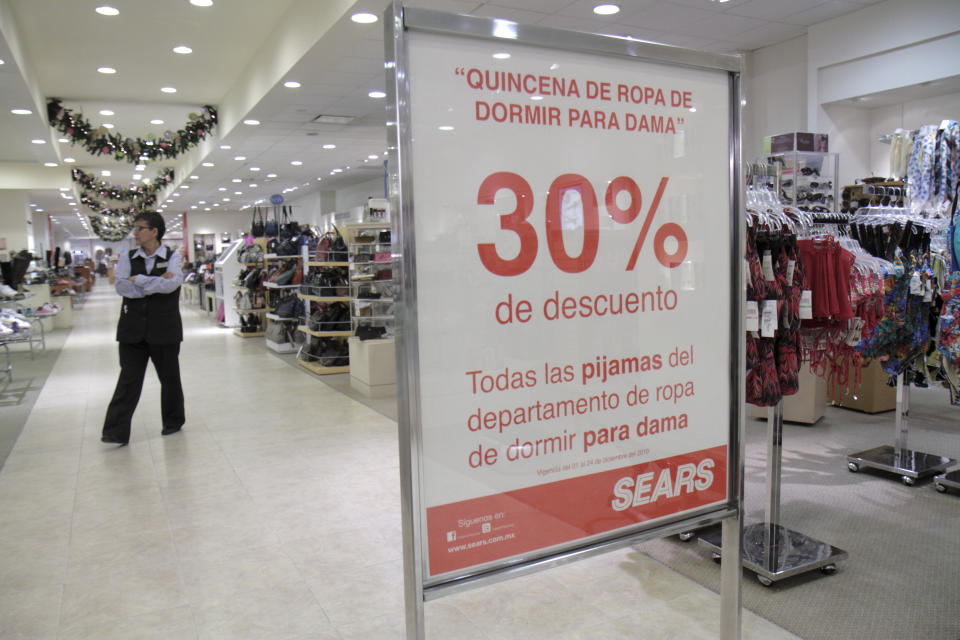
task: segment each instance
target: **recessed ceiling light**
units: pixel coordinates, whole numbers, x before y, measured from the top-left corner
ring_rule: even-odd
[[[143,176],[141,175],[143,174],[136,173],[131,176],[132,181],[133,180],[141,180]]]
[[[270,178],[276,178],[277,176],[278,175],[274,173],[270,173],[265,177]]]
[[[154,119],[150,120],[150,123],[156,125],[160,125],[164,124],[164,120],[160,119]]]
[[[57,163],[53,162],[45,162],[44,165],[46,167],[54,167],[58,166]]]
[[[115,114],[115,112],[111,110],[107,109],[103,109],[99,111],[100,116],[101,115],[107,116],[111,116]]]
[[[333,144],[324,144],[323,147],[323,149],[335,149],[337,145]]]
[[[258,184],[254,183],[247,184],[248,188],[258,188]]]
[[[259,125],[261,121],[254,119],[247,119],[243,120],[244,125],[254,126]]]
[[[209,211],[212,209],[209,207],[205,207],[204,209],[205,211]]]
[[[440,125],[442,126],[438,126],[438,129],[442,131],[450,131],[454,130],[454,127],[450,125]]]
[[[33,139],[30,141],[34,144],[45,144],[46,142],[45,140],[41,139]]]
[[[189,0],[192,5],[200,7],[207,7],[212,6],[213,2],[212,0]]]
[[[232,200],[228,197],[223,197],[222,200],[224,202],[229,202]]]
[[[101,170],[101,176],[108,177],[112,176],[111,175],[111,171],[109,170]]]
[[[362,24],[369,24],[377,22],[378,18],[375,14],[367,12],[359,12],[351,15],[351,20],[357,23]]]
[[[371,90],[368,94],[369,97],[377,99],[384,98],[386,97],[386,93],[382,91],[376,90],[372,91]]]
[[[65,143],[71,142],[66,138],[60,138],[59,137],[58,142]]]
[[[76,202],[70,201],[72,202],[68,202],[68,205],[71,206],[76,206]]]
[[[544,99],[544,96],[540,95],[534,95],[529,98],[533,101],[540,101]]]
[[[334,168],[336,169],[332,170],[332,173],[341,173],[343,170],[339,168]]]
[[[225,191],[228,189],[225,187],[220,187],[219,186],[218,191]]]
[[[22,109],[16,108],[18,109],[11,109],[11,113],[17,115],[31,115],[32,111],[28,109]]]
[[[134,168],[138,171],[144,171],[146,168],[147,167],[143,164],[137,164]]]
[[[198,204],[206,204],[206,201],[204,200],[200,200],[199,199]]]
[[[377,159],[380,157],[376,154],[371,154],[367,156],[369,160],[370,159]]]
[[[214,167],[215,165],[214,163],[210,162],[204,162],[203,161],[202,166],[207,167]]]
[[[503,60],[511,58],[511,54],[509,53],[504,52],[498,52],[500,53],[495,53],[492,57],[496,59],[500,59]]]
[[[234,195],[242,195],[242,191],[236,191],[235,190]]]
[[[115,16],[119,14],[118,9],[110,6],[101,6],[94,9],[98,14],[106,16]]]
[[[234,183],[238,183],[242,182],[242,179],[238,178],[233,178],[231,181]]]
[[[183,184],[178,188],[183,189],[190,189],[190,186],[185,184]]]
[[[196,209],[199,207],[196,205],[192,205],[191,204],[190,209]]]
[[[36,212],[44,212],[44,209],[40,208],[35,209]]]
[[[615,4],[600,4],[593,7],[593,12],[598,15],[614,15],[620,11],[620,7]]]
[[[225,144],[220,145],[220,147],[221,150],[229,150],[232,148],[231,145]]]
[[[188,177],[192,180],[198,180],[199,178],[199,176],[195,175],[191,175]]]
[[[212,207],[218,207],[221,205],[218,203],[213,203]]]
[[[162,92],[171,94],[177,92],[177,89],[173,87],[162,87],[161,90]]]
[[[104,67],[100,67],[96,70],[100,73],[105,74],[113,74],[117,73],[115,68],[103,66]]]
[[[171,50],[176,53],[184,55],[192,53],[192,48],[184,45],[178,45]]]
[[[249,167],[249,170],[252,172],[257,172],[261,170],[260,167],[255,167]]]
[[[246,157],[241,155],[237,155],[239,156],[235,156],[234,159],[236,161],[242,161],[246,160]]]
[[[63,162],[68,163],[74,163],[77,161],[72,157],[65,157],[63,160]]]
[[[296,81],[286,81],[285,83],[284,81],[284,86],[288,88],[299,88],[301,87],[301,83]]]
[[[290,164],[294,166],[300,166],[304,163],[302,161],[294,160],[296,161],[291,161]]]
[[[102,123],[103,128],[112,129],[116,126],[111,123]]]

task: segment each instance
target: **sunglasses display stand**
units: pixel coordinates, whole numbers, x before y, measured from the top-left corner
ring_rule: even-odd
[[[782,472],[783,399],[774,406],[768,408],[768,421],[769,433],[767,451],[766,497],[765,520],[761,522],[744,525],[742,537],[743,543],[743,566],[756,574],[758,581],[764,586],[770,586],[775,582],[817,569],[828,576],[836,571],[836,562],[849,556],[846,551],[780,525]],[[721,536],[719,532],[703,534],[699,539],[702,546],[710,550],[714,560],[719,563],[721,556]]]
[[[833,212],[837,210],[838,196],[838,172],[839,156],[835,153],[799,151],[790,151],[765,155],[759,162],[780,166],[780,180],[777,186],[781,202],[798,208],[805,211],[818,212]]]
[[[908,431],[908,419],[910,399],[909,386],[904,383],[904,374],[897,375],[895,441],[894,445],[883,445],[847,456],[848,468],[851,472],[857,472],[862,468],[871,468],[897,475],[906,486],[913,486],[919,479],[945,472],[947,468],[957,461],[948,457],[911,450],[907,445]],[[953,472],[955,477],[960,474]]]

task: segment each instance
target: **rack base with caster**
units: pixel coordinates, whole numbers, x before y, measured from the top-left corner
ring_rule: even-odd
[[[848,556],[846,551],[784,527],[767,523],[756,523],[743,527],[743,566],[756,574],[759,582],[764,586],[770,586],[775,582],[814,570],[829,575],[836,572],[836,563]],[[700,544],[709,549],[714,562],[720,562],[721,537],[718,532],[700,536]]]
[[[934,483],[937,490],[942,493],[946,492],[949,489],[960,490],[960,468],[937,476],[934,479]]]
[[[857,472],[862,468],[873,468],[900,476],[902,482],[908,486],[914,485],[917,480],[943,472],[956,461],[950,458],[906,449],[898,449],[890,445],[881,446],[847,456],[848,468],[851,472]]]

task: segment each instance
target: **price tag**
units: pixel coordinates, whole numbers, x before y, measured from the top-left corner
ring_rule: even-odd
[[[772,259],[772,255],[770,251],[765,251],[762,258],[762,272],[763,276],[766,281],[775,281],[775,277],[773,269]]]
[[[787,283],[792,285],[793,281],[796,264],[796,260],[790,259],[787,264],[786,277]]]
[[[924,302],[933,302],[933,295],[934,291],[933,286],[931,280],[928,279],[924,284]]]
[[[862,338],[862,330],[865,322],[859,317],[854,317],[849,322],[848,336],[846,342],[848,346],[854,347],[858,345]]]
[[[761,337],[773,338],[777,329],[777,299],[763,301],[763,305],[761,323]]]
[[[813,318],[812,307],[812,290],[803,290],[801,296],[799,311],[799,317],[801,320]]]
[[[759,307],[757,301],[747,301],[746,304],[745,330],[754,332],[759,331],[760,327],[759,322]]]

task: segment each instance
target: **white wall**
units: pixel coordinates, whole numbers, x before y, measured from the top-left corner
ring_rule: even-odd
[[[385,198],[384,184],[385,184],[383,176],[379,175],[378,177],[356,185],[337,190],[336,195],[335,210],[338,212],[344,212],[352,208],[364,205],[369,197],[379,198]]]
[[[869,171],[871,175],[882,176],[889,176],[889,161],[890,145],[879,142],[878,138],[883,135],[892,133],[896,128],[916,129],[925,124],[937,124],[945,118],[960,120],[960,93],[915,100],[895,105],[871,109],[869,137],[870,143],[870,160]]]
[[[746,104],[743,109],[743,158],[748,161],[762,154],[763,137],[796,131],[807,131],[806,114],[807,40],[805,35],[748,54],[745,86]]]
[[[29,249],[32,242],[31,224],[29,224],[30,216],[28,205],[27,192],[20,190],[0,190],[0,237],[5,239],[7,251],[16,252],[25,249]]]

